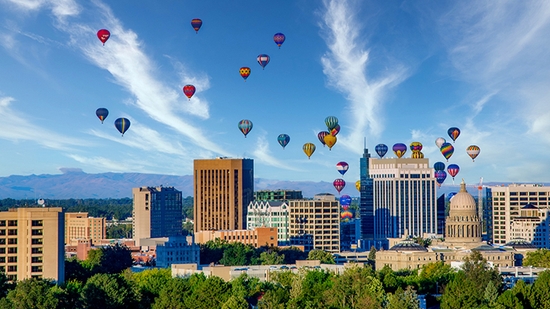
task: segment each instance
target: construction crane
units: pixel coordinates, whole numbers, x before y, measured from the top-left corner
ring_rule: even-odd
[[[478,187],[478,215],[480,220],[482,224],[482,230],[483,228],[483,198],[482,194],[483,188],[483,177],[480,177],[480,181]]]

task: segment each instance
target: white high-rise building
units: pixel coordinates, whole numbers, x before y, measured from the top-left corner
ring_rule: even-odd
[[[258,227],[276,227],[278,230],[278,245],[288,245],[290,240],[289,235],[289,208],[287,202],[283,201],[253,201],[249,203],[247,211],[247,229],[252,230]]]
[[[429,166],[429,160],[424,158],[393,158],[383,159],[369,158],[369,174],[373,181],[374,219],[374,238],[380,240],[391,238],[400,238],[405,234],[422,237],[425,233],[437,234],[437,202],[436,181],[433,168]]]

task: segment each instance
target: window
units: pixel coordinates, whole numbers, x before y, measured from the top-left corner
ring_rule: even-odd
[[[34,226],[43,226],[43,221],[41,220],[32,220],[32,221],[31,225]]]
[[[17,220],[8,220],[8,226],[17,226]]]
[[[8,244],[13,245],[13,244],[17,244],[17,238],[9,238],[8,240]]]
[[[42,238],[35,238],[37,239],[32,239],[31,243],[34,245],[38,244],[42,244],[43,242]]]
[[[43,261],[41,256],[37,256],[39,257],[32,257],[31,259],[31,263],[42,263]]]
[[[41,229],[33,229],[31,233],[34,236],[39,236],[43,235],[43,230]]]
[[[13,272],[17,271],[17,265],[9,265],[8,268],[8,272]]]
[[[31,266],[31,272],[42,272],[42,266]]]
[[[16,263],[17,261],[17,256],[9,256],[8,259],[8,263]]]
[[[17,229],[9,229],[8,231],[8,235],[12,236],[17,235]]]
[[[36,248],[32,248],[32,254],[41,254],[43,253],[43,249],[40,247]]]

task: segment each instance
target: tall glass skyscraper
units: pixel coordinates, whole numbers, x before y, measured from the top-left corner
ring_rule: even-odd
[[[369,163],[370,155],[367,148],[365,146],[363,155],[360,159],[360,181],[361,185],[360,190],[360,198],[359,205],[360,209],[361,231],[361,238],[364,240],[374,240],[374,215],[373,192],[373,181],[369,174]]]

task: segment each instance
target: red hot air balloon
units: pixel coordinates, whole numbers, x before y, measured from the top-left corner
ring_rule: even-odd
[[[202,25],[202,20],[197,18],[193,19],[192,18],[191,24],[193,28],[196,32],[197,34]]]
[[[451,164],[447,166],[447,171],[452,177],[454,182],[454,177],[458,174],[460,169],[458,165],[456,164]]]
[[[195,86],[191,85],[187,85],[183,87],[183,90],[184,94],[188,97],[189,101],[190,99],[194,94],[196,90]]]
[[[250,74],[251,72],[250,68],[248,67],[241,67],[239,73],[240,71],[240,74],[243,78],[246,82],[246,80]]]
[[[102,29],[98,31],[97,34],[98,39],[105,45],[105,43],[110,37],[110,33],[109,31],[105,29]]]
[[[336,190],[337,190],[339,194],[344,187],[345,187],[346,183],[343,179],[337,179],[335,180],[334,180],[333,184]]]
[[[282,33],[276,33],[273,38],[275,43],[276,43],[279,48],[280,48],[283,43],[284,42],[286,38],[284,34]]]
[[[349,167],[348,163],[343,161],[336,163],[336,167],[339,173],[343,175],[346,173]]]
[[[330,134],[334,136],[336,136],[340,131],[340,126],[338,123],[334,128],[330,130]]]

